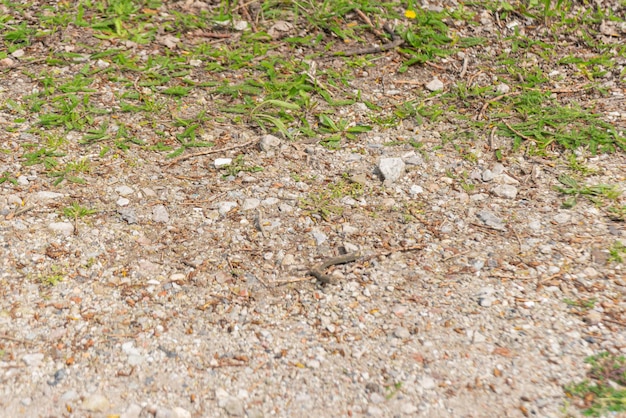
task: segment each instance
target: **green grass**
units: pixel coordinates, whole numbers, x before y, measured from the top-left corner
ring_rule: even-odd
[[[610,412],[621,412],[626,411],[626,389],[622,389],[626,384],[626,357],[620,356],[606,352],[588,357],[584,360],[590,367],[587,373],[589,379],[576,384],[571,384],[565,387],[567,395],[579,401],[579,405],[583,411],[584,416],[603,416]],[[616,387],[609,382],[614,382],[622,387]]]
[[[626,256],[626,245],[619,241],[615,241],[609,249],[609,261],[619,263],[623,263],[623,256]]]
[[[293,141],[314,138],[329,149],[356,148],[368,132],[380,132],[410,122],[417,127],[448,121],[459,128],[444,138],[441,147],[451,144],[469,163],[478,160],[474,147],[490,130],[513,143],[512,152],[546,155],[583,148],[595,154],[626,151],[625,134],[602,117],[591,102],[582,102],[554,93],[554,81],[563,83],[565,74],[581,83],[572,94],[593,95],[600,100],[608,93],[597,83],[626,56],[626,46],[601,40],[597,33],[600,22],[623,22],[623,13],[591,7],[581,8],[571,0],[513,2],[501,1],[471,2],[441,9],[419,7],[413,2],[358,0],[290,1],[260,0],[255,27],[241,32],[233,31],[232,21],[248,20],[242,8],[224,0],[208,11],[189,11],[158,0],[82,0],[73,4],[62,2],[43,6],[4,1],[10,13],[0,17],[0,52],[0,58],[36,42],[51,46],[39,57],[41,65],[25,65],[16,69],[36,86],[17,97],[4,97],[0,102],[0,110],[12,118],[7,130],[13,132],[26,126],[38,142],[20,154],[22,165],[42,168],[57,186],[81,183],[85,169],[62,158],[71,150],[87,156],[96,145],[102,159],[134,147],[171,159],[195,148],[214,146],[213,141],[203,139],[219,124],[276,134]],[[359,73],[374,66],[384,54],[394,59],[397,78],[422,72],[431,64],[450,72],[458,64],[456,54],[466,50],[480,56],[471,72],[489,74],[494,85],[466,77],[433,94],[417,89],[410,99],[380,103],[361,93]],[[488,39],[459,36],[458,25],[469,28],[479,25],[478,17],[487,8],[504,20],[528,17],[539,30],[525,33],[514,31]],[[567,185],[561,191],[571,196],[572,205],[579,197],[611,199],[611,187]],[[399,37],[404,43],[394,50],[366,55],[345,56],[345,51],[391,42]],[[54,48],[54,37],[62,37],[68,27],[84,36],[71,50]],[[273,39],[267,31],[278,19],[291,22],[295,29],[282,39]],[[69,132],[78,133],[78,143],[50,145],[49,137],[66,138]],[[507,53],[479,58],[488,42]],[[581,175],[591,174],[573,156],[569,167]],[[501,95],[493,87],[501,82],[510,86],[511,94]],[[367,115],[356,117],[352,109],[356,104],[367,107]],[[197,35],[206,31],[229,37],[215,40]],[[497,160],[506,160],[509,150],[494,150]],[[391,140],[394,144],[406,143],[421,150],[418,141]],[[608,212],[623,218],[623,209],[613,205]],[[545,68],[563,69],[562,75],[552,76]],[[99,101],[106,88],[108,103]],[[326,65],[330,57],[339,64]],[[569,42],[585,49],[569,48]]]
[[[621,193],[616,186],[612,185],[600,184],[588,186],[586,185],[582,185],[572,177],[565,175],[561,175],[558,180],[565,187],[556,187],[556,190],[566,195],[570,195],[563,203],[563,207],[567,208],[571,208],[576,205],[580,197],[585,197],[595,204],[601,204],[606,200],[614,201],[619,197]]]

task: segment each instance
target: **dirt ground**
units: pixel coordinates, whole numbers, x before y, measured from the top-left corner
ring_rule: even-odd
[[[0,8],[4,52],[0,52],[0,403],[0,417],[174,417],[271,416],[576,417],[585,412],[614,417],[626,398],[626,277],[623,260],[626,256],[626,99],[626,7],[623,2],[570,3],[440,2],[413,6],[396,2],[169,2],[119,0],[97,2],[5,2]]]

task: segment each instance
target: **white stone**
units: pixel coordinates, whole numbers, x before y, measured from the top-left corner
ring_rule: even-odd
[[[130,200],[126,198],[119,198],[116,202],[117,205],[121,207],[122,207],[126,206],[130,204]]]
[[[386,182],[392,183],[396,181],[404,174],[405,170],[405,164],[402,159],[398,158],[384,158],[380,160],[378,167]]]
[[[226,202],[221,202],[217,203],[217,208],[218,212],[221,216],[225,216],[227,214],[233,209],[239,205],[235,202],[231,201],[224,201]]]
[[[249,199],[245,199],[242,205],[242,211],[247,211],[255,209],[260,205],[260,200],[255,198],[247,198]]]
[[[499,197],[510,199],[515,199],[517,195],[518,191],[517,188],[511,185],[503,184],[505,185],[500,185],[496,187],[492,190],[495,195]]]
[[[571,221],[571,216],[569,213],[565,212],[560,212],[562,213],[559,213],[553,217],[553,220],[559,224],[565,224]]]
[[[262,137],[259,143],[259,146],[262,151],[267,152],[275,148],[279,147],[281,143],[280,139],[273,135],[268,134]]]
[[[163,205],[157,205],[153,207],[152,214],[152,219],[154,222],[158,222],[165,223],[169,222],[169,215],[167,210],[165,206]]]
[[[118,187],[114,190],[121,196],[126,196],[130,195],[134,193],[134,191],[131,187],[124,185]]]
[[[423,376],[420,380],[420,385],[424,390],[428,390],[436,388],[436,382],[432,377],[428,376]]]
[[[444,83],[436,77],[424,86],[428,89],[428,90],[433,92],[443,90],[444,86]]]
[[[55,199],[60,198],[64,196],[63,194],[54,192],[46,191],[40,191],[33,195],[32,198],[33,200],[40,201]]]
[[[57,223],[52,223],[48,225],[48,228],[52,231],[56,233],[59,233],[63,235],[68,236],[72,235],[74,231],[74,226],[72,223],[68,222],[55,222]]]
[[[422,187],[418,185],[412,185],[409,190],[409,194],[413,197],[414,197],[419,194],[422,194],[424,191]]]
[[[228,166],[232,163],[232,158],[219,158],[214,161],[214,167],[217,169],[222,168]]]
[[[81,408],[92,412],[103,412],[109,409],[110,404],[107,398],[102,395],[98,394],[93,394],[88,396],[84,399],[82,403]]]
[[[120,418],[139,418],[142,411],[142,407],[136,404],[132,404],[127,407],[127,408],[120,416]]]
[[[28,366],[33,367],[37,367],[40,365],[44,358],[44,354],[40,353],[34,353],[32,354],[26,354],[22,357],[22,361]]]
[[[507,84],[501,83],[496,88],[496,92],[500,94],[505,94],[509,93],[510,89],[510,88]]]

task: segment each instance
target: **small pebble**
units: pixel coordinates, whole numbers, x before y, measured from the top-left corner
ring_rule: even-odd
[[[66,222],[56,222],[48,225],[48,228],[53,232],[61,234],[65,236],[70,236],[73,234],[74,230],[74,226],[72,223]]]
[[[442,90],[444,88],[444,84],[442,81],[435,77],[428,83],[427,83],[425,87],[430,91],[433,92]]]
[[[117,193],[121,196],[126,196],[130,195],[134,193],[134,191],[131,187],[124,185],[122,186],[120,186],[115,189]]]
[[[394,332],[394,336],[401,339],[405,339],[410,338],[411,334],[410,334],[409,330],[404,327],[397,327]]]
[[[219,158],[214,161],[214,166],[217,170],[218,169],[229,166],[232,162],[232,158]]]
[[[91,412],[103,412],[109,409],[110,405],[108,399],[104,396],[100,394],[93,394],[86,397],[81,404],[81,408]]]
[[[140,405],[134,404],[130,404],[122,414],[121,413],[119,418],[139,418],[142,411],[142,407]]]
[[[163,205],[157,205],[153,207],[152,212],[152,219],[154,222],[167,223],[168,223],[170,219],[169,214],[165,206]]]
[[[242,206],[241,210],[243,211],[247,211],[255,209],[261,204],[260,200],[255,198],[249,198],[244,200]]]
[[[392,183],[396,181],[404,174],[405,170],[405,164],[402,159],[398,158],[384,158],[379,161],[378,167],[385,181],[389,183]]]
[[[273,135],[268,134],[262,137],[259,143],[259,146],[262,151],[266,152],[270,151],[275,148],[279,147],[281,143],[280,139]]]
[[[223,202],[220,202],[216,205],[219,215],[224,216],[225,216],[232,210],[238,206],[239,205],[235,202],[231,201],[227,201]]]
[[[476,214],[477,216],[484,224],[497,230],[506,230],[502,220],[489,211],[483,210]]]
[[[40,353],[35,353],[31,354],[27,354],[23,356],[22,355],[22,360],[27,366],[32,367],[38,367],[42,362],[44,358],[44,354]]]
[[[511,185],[504,184],[496,187],[492,190],[492,191],[496,196],[508,199],[515,199],[517,195],[518,191],[516,187]]]

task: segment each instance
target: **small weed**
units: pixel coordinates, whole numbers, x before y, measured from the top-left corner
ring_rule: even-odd
[[[565,389],[566,394],[571,397],[580,400],[578,406],[582,409],[584,409],[583,414],[589,416],[600,416],[610,412],[621,412],[626,411],[626,389],[622,388],[626,385],[626,358],[623,356],[619,356],[606,352],[585,358],[585,363],[589,364],[590,368],[587,374],[590,380],[586,380],[580,383],[567,385]]]
[[[74,201],[71,205],[63,209],[62,213],[67,217],[76,220],[79,218],[82,218],[86,216],[92,215],[98,212],[97,210],[84,207],[75,202]]]
[[[8,181],[14,185],[16,185],[18,184],[17,179],[16,179],[7,172],[3,172],[0,176],[0,184],[2,184]]]
[[[574,179],[566,175],[563,175],[557,180],[566,187],[556,187],[556,190],[562,193],[571,196],[563,202],[563,208],[571,208],[575,206],[579,197],[583,196],[587,198],[595,204],[600,204],[602,199],[615,200],[621,194],[616,186],[612,185],[606,185],[602,184],[590,186],[581,185]]]
[[[334,204],[334,201],[342,197],[349,196],[353,198],[359,198],[363,193],[363,187],[361,184],[348,180],[348,175],[344,174],[340,179],[321,188],[320,191],[310,193],[307,197],[300,200],[299,205],[307,214],[316,214],[326,221],[330,221],[334,215],[341,215],[343,212],[343,206]]]
[[[593,308],[597,302],[597,298],[593,298],[587,299],[581,298],[576,300],[568,299],[564,299],[563,302],[569,306],[573,308],[578,312],[585,312]]]
[[[233,159],[232,163],[224,168],[225,174],[222,176],[225,178],[231,176],[236,176],[240,172],[259,172],[263,170],[263,167],[254,165],[252,166],[246,164],[244,160],[244,154],[240,154],[234,159]]]
[[[75,162],[68,162],[63,169],[56,171],[50,172],[47,174],[51,177],[55,178],[53,185],[57,186],[65,180],[74,183],[80,184],[84,184],[87,182],[82,178],[76,175],[78,174],[85,173],[89,173],[91,170],[90,161],[85,158]]]
[[[401,389],[404,383],[400,382],[396,382],[393,386],[386,386],[387,395],[384,397],[388,400],[392,399],[395,395],[396,396]]]
[[[626,205],[622,205],[618,206],[610,206],[607,210],[608,216],[613,220],[618,221],[622,221],[622,222],[626,221]]]
[[[622,263],[623,261],[622,255],[626,255],[626,245],[625,245],[620,241],[615,241],[609,250],[609,261],[610,261],[618,263]]]

